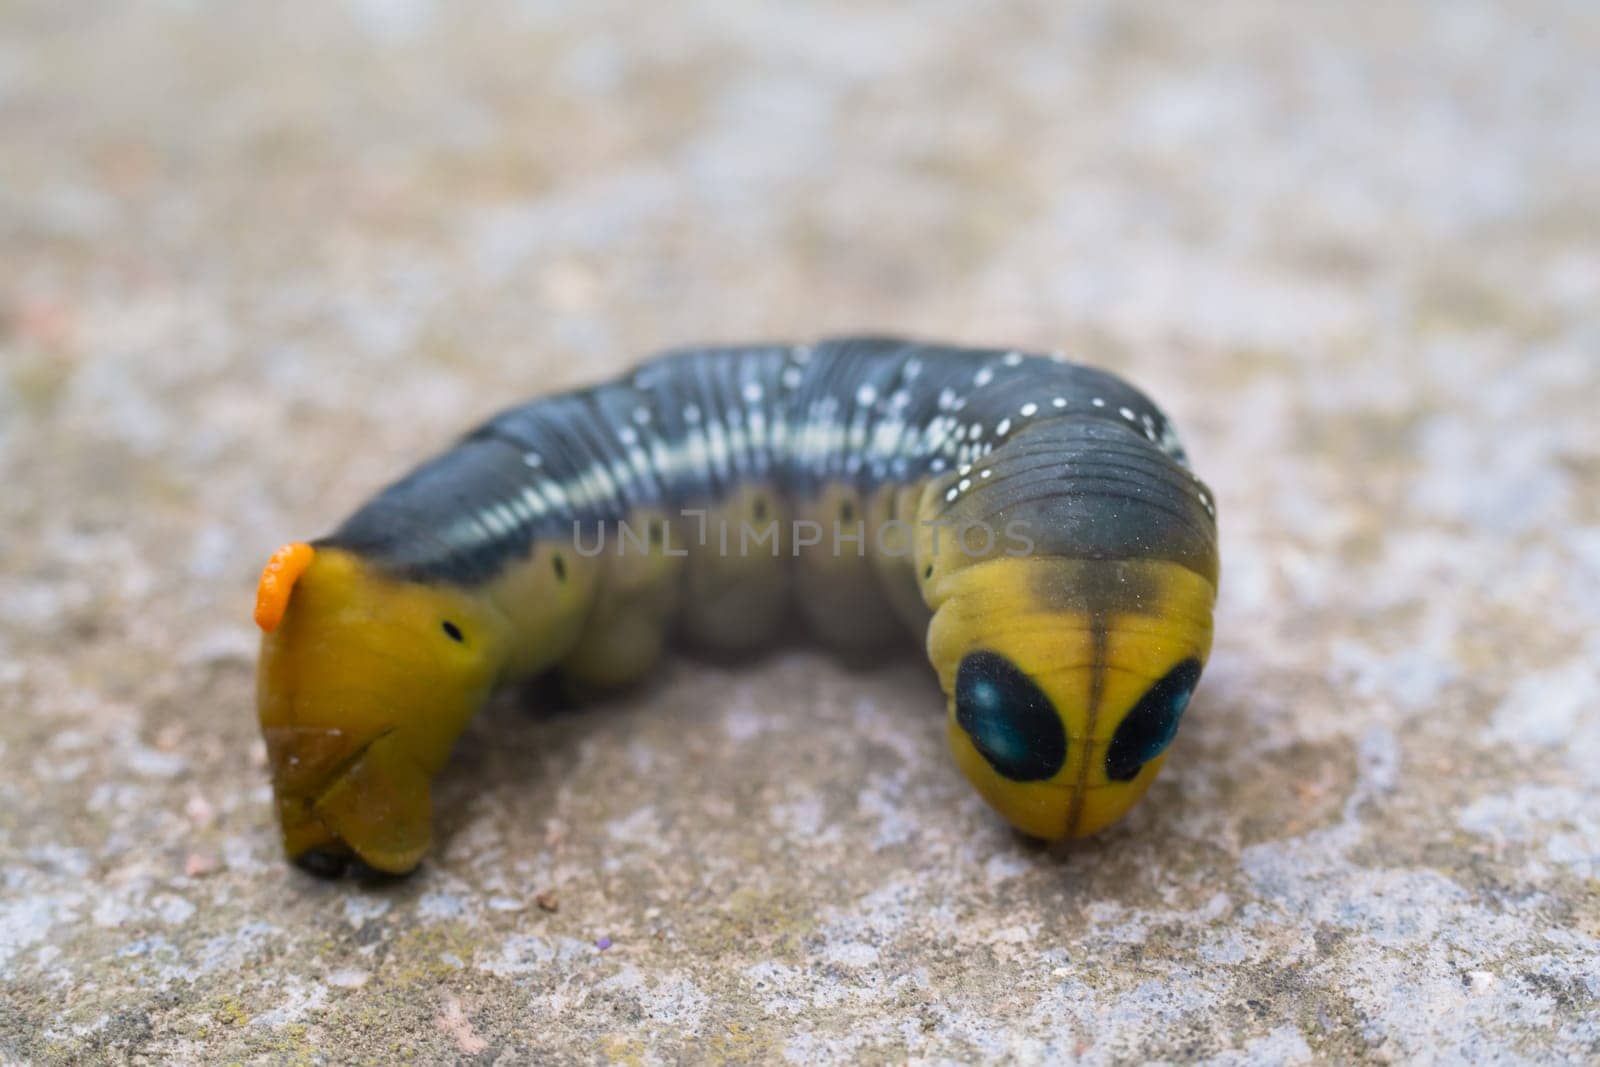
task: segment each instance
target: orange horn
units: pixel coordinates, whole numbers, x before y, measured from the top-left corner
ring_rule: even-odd
[[[254,616],[255,623],[265,632],[270,633],[279,625],[286,610],[295,583],[312,561],[316,551],[306,543],[297,542],[287,544],[275,551],[264,568],[258,587]]]

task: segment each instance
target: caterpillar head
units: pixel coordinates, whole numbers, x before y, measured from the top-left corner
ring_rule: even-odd
[[[292,860],[317,873],[338,874],[353,855],[380,872],[402,873],[416,866],[431,840],[430,782],[447,758],[450,748],[493,684],[500,655],[501,623],[475,600],[455,589],[389,577],[345,549],[294,544],[279,550],[268,564],[258,589],[256,620],[264,634],[258,672],[258,717],[267,748],[285,850]]]
[[[949,701],[949,743],[961,769],[987,801],[1021,831],[1047,840],[1095,833],[1124,815],[1149,787],[1160,769],[1211,647],[1214,584],[1190,569],[1168,562],[1037,558],[992,559],[953,570],[936,581],[935,616],[928,635],[929,652]]]

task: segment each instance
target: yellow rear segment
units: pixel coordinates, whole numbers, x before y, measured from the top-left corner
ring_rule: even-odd
[[[446,761],[453,744],[497,680],[508,642],[508,625],[502,614],[482,600],[448,586],[411,582],[384,575],[346,551],[300,545],[281,550],[265,573],[258,601],[267,605],[257,687],[258,717],[267,746],[284,846],[290,857],[322,872],[338,869],[353,854],[375,869],[398,873],[414,868],[431,841],[430,781]]]
[[[927,591],[935,613],[928,634],[928,653],[948,697],[950,745],[959,766],[983,797],[1020,831],[1046,839],[1088,835],[1119,819],[1145,793],[1165,760],[1165,749],[1211,648],[1213,584],[1177,563],[1006,557],[941,568]]]

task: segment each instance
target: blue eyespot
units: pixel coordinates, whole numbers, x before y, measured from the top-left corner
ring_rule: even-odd
[[[1175,736],[1182,716],[1189,703],[1201,674],[1201,665],[1197,659],[1189,659],[1178,665],[1152,687],[1119,724],[1107,749],[1106,775],[1112,781],[1128,781],[1136,777],[1144,765],[1164,752]]]
[[[1065,763],[1068,737],[1052,704],[1029,677],[1002,656],[986,651],[973,653],[964,658],[958,670],[955,695],[957,721],[982,756],[999,774],[1012,781],[1042,781],[1053,777]]]

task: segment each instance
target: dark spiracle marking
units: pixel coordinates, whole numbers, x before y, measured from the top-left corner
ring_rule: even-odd
[[[1128,781],[1136,777],[1144,765],[1161,754],[1172,741],[1201,674],[1201,663],[1194,658],[1181,663],[1149,689],[1118,726],[1107,749],[1106,775],[1112,781]]]
[[[1067,735],[1051,703],[1028,676],[1001,655],[982,650],[965,656],[959,667],[955,692],[957,721],[987,762],[1001,775],[1013,781],[1044,781],[1054,776],[1064,764],[1067,751]]]

